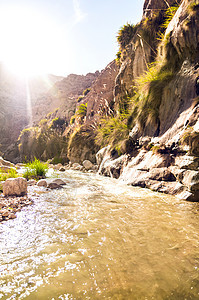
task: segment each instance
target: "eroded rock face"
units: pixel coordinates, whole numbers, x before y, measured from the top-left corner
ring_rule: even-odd
[[[1,150],[6,158],[10,160],[9,153],[12,152],[12,157],[19,155],[16,149],[12,147],[12,144],[16,142],[21,130],[27,126],[28,124],[32,122],[30,114],[27,103],[27,86],[25,81],[16,77],[16,76],[10,73],[8,69],[2,64],[0,64],[0,103],[1,107],[0,118],[0,130]],[[57,80],[61,80],[63,77],[58,77],[53,75],[48,77],[48,84],[42,77],[35,79],[29,80],[29,86],[31,97],[32,105],[39,95],[44,94],[49,90],[49,83],[52,87]]]
[[[45,79],[41,78],[30,80],[29,84],[29,88],[31,96],[32,110],[32,114],[28,111],[27,102],[27,91],[25,83],[21,82],[15,78],[9,78],[10,75],[5,74],[1,72],[0,77],[2,84],[0,82],[0,101],[1,105],[0,120],[0,127],[1,149],[6,159],[16,162],[20,160],[20,156],[24,154],[17,148],[17,141],[21,131],[26,127],[31,127],[37,124],[49,114],[51,114],[52,120],[56,118],[64,118],[68,124],[71,117],[74,113],[78,96],[82,94],[85,89],[90,87],[99,75],[98,70],[94,73],[89,73],[86,75],[78,75],[72,74],[65,78],[56,76],[50,75]]]
[[[193,171],[194,167],[193,160],[189,161],[189,156],[184,156],[184,162],[192,162],[192,170],[187,168],[187,163],[183,164],[179,157],[175,162],[169,154],[158,154],[151,152],[153,151],[140,150],[138,155],[131,157],[128,155],[123,155],[118,158],[112,158],[108,147],[107,147],[100,150],[97,154],[97,160],[99,163],[99,174],[111,177],[117,178],[127,184],[144,188],[148,188],[154,191],[175,195],[182,199],[189,201],[199,201],[199,174],[198,165]],[[178,164],[175,164],[177,160]]]
[[[162,9],[168,9],[170,4],[170,6],[180,3],[178,2],[180,1],[172,0],[163,1],[161,0],[145,0],[143,10],[143,17],[151,17],[153,13],[157,10]]]
[[[4,196],[22,196],[27,194],[27,180],[24,178],[21,177],[17,178],[13,178],[7,179],[3,185],[3,192]]]
[[[1,156],[0,158],[0,167],[3,166],[11,167],[15,167],[16,166],[12,163],[6,160],[4,160]]]
[[[70,118],[74,113],[77,98],[81,95],[86,88],[90,88],[91,84],[96,80],[100,73],[97,71],[94,73],[89,73],[85,75],[81,75],[71,74],[65,78],[55,83],[51,90],[48,91],[45,96],[38,97],[34,104],[33,109],[33,118],[34,122],[39,122],[44,116],[44,111],[47,116],[47,114],[53,112],[58,108],[59,108],[57,112],[55,117],[62,116],[66,116],[69,123]]]

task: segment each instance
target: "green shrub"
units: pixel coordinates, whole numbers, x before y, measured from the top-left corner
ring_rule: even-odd
[[[181,143],[184,144],[189,145],[191,138],[195,136],[193,135],[198,135],[199,137],[199,132],[194,131],[194,128],[192,126],[188,126],[184,132],[180,140]]]
[[[70,120],[70,123],[71,125],[75,123],[75,115],[73,115]]]
[[[118,51],[116,55],[116,59],[115,60],[118,65],[120,64],[120,61],[122,52],[120,51]]]
[[[100,146],[104,146],[111,145],[111,147],[116,149],[119,153],[120,152],[120,148],[122,141],[126,139],[128,137],[129,131],[128,127],[127,126],[127,117],[124,115],[119,115],[119,116],[101,120],[101,122],[97,130],[96,141],[96,143]]]
[[[8,179],[9,178],[14,178],[19,177],[19,175],[15,169],[13,168],[12,168],[7,172],[6,172],[2,169],[0,169],[0,181],[4,181]]]
[[[89,93],[91,89],[89,88],[85,89],[83,92],[83,96],[85,96]]]
[[[137,25],[133,25],[128,23],[127,24],[121,27],[118,33],[117,38],[118,44],[119,42],[120,49],[123,49],[129,44],[135,33],[137,28]]]
[[[198,4],[196,0],[193,1],[193,2],[189,4],[188,8],[188,12],[190,13],[195,12],[199,10],[199,2]]]
[[[40,126],[43,126],[47,124],[47,119],[42,119],[39,123]]]
[[[128,119],[127,125],[130,126],[134,125],[135,122],[137,122],[141,130],[143,130],[147,124],[151,123],[155,125],[159,125],[159,108],[162,100],[163,92],[165,87],[172,79],[174,75],[173,71],[166,67],[167,66],[162,64],[158,62],[156,64],[152,64],[149,68],[147,72],[146,72],[141,76],[137,79],[137,83],[135,95],[131,99],[133,106],[130,115]]]
[[[177,6],[171,6],[166,10],[165,15],[165,19],[162,25],[161,26],[162,28],[167,29],[167,28],[169,24],[173,18],[175,14],[179,7],[179,5],[175,5]]]
[[[65,119],[63,118],[58,117],[54,119],[53,119],[50,126],[51,129],[59,129],[63,130],[67,125],[67,123]]]
[[[25,167],[25,171],[23,175],[26,179],[37,179],[37,180],[41,178],[45,178],[48,168],[47,164],[45,163],[43,163],[39,160],[35,158],[34,160],[28,163],[26,163]]]
[[[79,96],[77,99],[78,104],[82,99],[83,101],[84,96],[82,95],[83,96]]]
[[[81,103],[76,112],[76,116],[81,117],[82,117],[86,116],[87,110],[87,103],[85,104]]]

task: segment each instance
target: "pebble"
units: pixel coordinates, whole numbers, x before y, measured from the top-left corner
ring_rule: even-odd
[[[5,197],[2,195],[0,195],[0,222],[9,220],[10,219],[15,219],[16,217],[16,212],[19,212],[24,206],[31,205],[33,202],[30,198],[26,197]]]

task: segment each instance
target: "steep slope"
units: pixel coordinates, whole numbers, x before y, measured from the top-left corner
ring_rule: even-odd
[[[144,41],[139,40],[143,33],[143,29],[147,25],[147,30],[153,28],[148,25],[154,26],[159,16],[155,15],[148,19],[145,9],[143,20],[136,29],[136,33],[129,44],[123,50],[126,55],[124,60],[120,59],[121,65],[116,81],[116,89],[115,94],[118,102],[124,101],[124,93],[126,89],[131,96],[127,120],[127,125],[129,133],[128,145],[123,152],[127,154],[115,159],[108,148],[97,155],[100,165],[100,173],[119,178],[130,184],[146,187],[159,191],[177,194],[183,199],[195,201],[199,200],[199,104],[198,100],[199,56],[199,6],[196,1],[190,1],[184,0],[174,15],[165,32],[161,31],[161,41],[157,43],[156,35],[156,49],[153,42],[144,46]],[[136,55],[142,59],[139,68],[136,67]],[[145,8],[150,4],[153,9],[153,1],[145,1]],[[158,9],[158,2],[154,2],[154,10]],[[147,62],[155,61],[150,67]],[[155,54],[151,60],[151,50]],[[164,22],[159,22],[160,29]],[[145,61],[146,72],[143,74]],[[140,77],[136,81],[136,76]],[[141,55],[141,46],[143,50]],[[134,79],[134,85],[131,84]]]
[[[86,158],[95,163],[95,153],[102,148],[97,154],[97,162],[99,166],[99,173],[118,178],[130,184],[149,188],[153,190],[178,195],[182,199],[194,201],[199,201],[199,79],[199,5],[197,1],[154,0],[146,0],[144,6],[143,17],[140,23],[133,25],[128,24],[123,26],[118,33],[119,50],[116,61],[111,63],[100,73],[87,90],[81,95],[83,91],[67,93],[60,93],[62,82],[58,83],[53,95],[48,104],[55,108],[56,98],[61,95],[61,111],[57,110],[42,123],[21,134],[19,143],[19,149],[22,159],[27,153],[27,148],[31,158],[34,154],[44,159],[58,155],[58,159],[82,163]],[[74,113],[67,116],[64,110],[68,97],[76,97],[76,104],[74,104]],[[38,105],[35,109],[34,115],[42,113],[42,109]],[[52,145],[56,145],[55,150]]]
[[[33,121],[37,124],[45,115],[52,112],[56,109],[60,112],[56,115],[62,116],[66,116],[67,121],[70,122],[70,116],[72,115],[75,108],[76,101],[79,95],[81,95],[83,91],[91,86],[91,85],[99,75],[99,70],[94,73],[89,73],[85,75],[81,75],[71,74],[62,80],[58,81],[54,85],[46,94],[36,98],[34,102],[33,109]]]
[[[104,69],[96,80],[91,87],[89,92],[86,96],[82,97],[82,100],[77,104],[76,111],[74,117],[75,122],[74,123],[69,130],[70,134],[69,139],[67,155],[71,162],[77,162],[82,163],[83,160],[88,159],[95,163],[96,160],[95,155],[99,148],[95,141],[96,131],[100,119],[111,115],[114,104],[114,100],[113,91],[115,83],[115,78],[118,72],[118,68],[114,60]],[[81,107],[85,107],[85,113],[80,114]]]
[[[17,76],[9,72],[2,63],[0,66],[0,105],[1,109],[0,116],[0,143],[1,147],[0,151],[4,153],[13,142],[16,142],[17,139],[21,130],[30,123],[31,119],[30,108],[30,101],[32,101],[32,106],[39,95],[45,94],[54,83],[62,79],[62,77],[55,76],[51,75],[45,77],[35,78],[28,81],[28,82],[22,79],[17,78]]]
[[[50,120],[59,117],[64,119],[67,125],[70,120],[71,115],[73,115],[75,110],[77,97],[82,93],[84,89],[88,88],[97,77],[100,72],[90,73],[85,76],[72,74],[65,78],[52,75],[30,79],[27,81],[17,79],[14,75],[10,74],[3,66],[1,70],[0,91],[1,112],[0,117],[0,132],[1,150],[5,158],[14,161],[19,155],[16,143],[21,131],[26,127],[34,126],[38,124],[46,115],[50,114]]]
[[[78,97],[94,83],[100,75],[99,71],[93,73],[89,73],[85,76],[72,74],[60,81],[54,84],[54,86],[46,93],[35,99],[33,106],[33,113],[32,117],[33,121],[33,126],[25,129],[20,134],[17,144],[14,148],[14,152],[12,151],[6,153],[6,157],[11,160],[13,156],[18,156],[17,160],[31,159],[35,156],[41,159],[46,160],[50,158],[55,158],[55,160],[64,162],[68,161],[67,155],[68,135],[63,133],[69,124],[72,115],[74,115],[76,107],[78,103],[77,101]],[[17,148],[19,152],[16,154]]]

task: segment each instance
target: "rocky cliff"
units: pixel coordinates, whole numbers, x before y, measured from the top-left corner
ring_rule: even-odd
[[[49,90],[45,95],[41,95],[35,99],[33,107],[33,121],[37,124],[43,117],[49,113],[54,112],[57,108],[58,110],[57,116],[61,117],[65,116],[67,121],[69,122],[70,118],[73,114],[76,106],[76,101],[78,97],[82,94],[85,89],[89,88],[99,75],[99,70],[94,73],[89,73],[86,75],[81,75],[71,74],[65,78],[56,82]]]
[[[114,100],[113,91],[115,83],[115,78],[118,72],[118,67],[114,60],[102,71],[94,83],[92,84],[89,92],[86,96],[82,97],[81,101],[77,104],[76,111],[74,116],[75,120],[74,125],[72,125],[71,132],[69,139],[67,156],[71,162],[76,162],[81,163],[83,160],[88,159],[93,162],[97,161],[95,159],[96,154],[99,149],[99,145],[97,145],[95,141],[96,133],[100,119],[111,115],[113,111],[114,104]],[[84,115],[79,112],[83,105],[86,107]]]
[[[39,77],[25,81],[17,78],[2,67],[1,73],[0,88],[1,113],[0,118],[0,130],[1,150],[5,158],[12,161],[16,161],[20,159],[20,155],[18,147],[20,141],[17,142],[21,131],[25,128],[33,128],[33,132],[37,128],[40,121],[47,118],[51,123],[53,119],[59,118],[64,122],[66,126],[69,124],[70,118],[74,113],[78,96],[95,81],[99,74],[99,72],[93,73],[89,73],[85,76],[72,74],[65,78],[52,75],[48,75],[44,77]],[[21,155],[21,159],[30,158],[32,154],[28,155],[28,146],[27,150]],[[33,156],[38,153],[33,151]],[[27,132],[31,132],[29,129],[26,133],[26,138],[27,138]],[[23,142],[28,143],[27,139]]]
[[[125,54],[124,60],[120,59],[121,67],[116,79],[115,94],[116,101],[121,101],[121,94],[123,98],[126,89],[132,95],[131,100],[130,116],[127,121],[127,125],[132,124],[129,128],[128,147],[124,150],[125,154],[115,159],[109,146],[98,154],[98,162],[100,166],[100,173],[119,178],[129,184],[150,188],[153,190],[176,194],[183,199],[199,201],[199,118],[198,82],[199,70],[198,66],[199,60],[198,52],[199,48],[199,4],[195,1],[183,0],[163,32],[160,25],[161,40],[155,43],[148,43],[143,37],[143,29],[151,28],[160,16],[151,13],[149,17],[147,8],[162,9],[162,3],[159,7],[159,1],[145,1],[143,20],[136,29],[136,33],[124,50]],[[154,61],[152,67],[147,63]],[[164,24],[165,20],[158,25]]]
[[[29,125],[35,118],[30,111],[30,105],[33,107],[37,98],[43,95],[44,99],[48,90],[53,86],[56,81],[63,79],[64,78],[52,75],[45,76],[45,78],[41,77],[33,78],[28,81],[23,80],[25,79],[20,79],[15,75],[10,72],[2,63],[0,66],[0,105],[1,109],[0,116],[0,151],[6,155],[6,153],[11,144],[17,141],[19,135],[21,130],[25,127]],[[43,111],[41,116],[42,118]]]
[[[32,129],[25,130],[20,136],[18,147],[21,158],[27,155],[31,158],[35,155],[43,159],[56,156],[58,160],[82,163],[86,158],[95,163],[96,152],[100,174],[117,178],[129,184],[149,188],[155,191],[170,193],[186,200],[199,201],[199,63],[199,1],[177,1],[173,0],[161,1],[146,0],[144,4],[143,18],[137,25],[128,24],[123,26],[118,33],[119,50],[116,61],[109,64],[101,73],[89,74],[83,78],[73,75],[55,84],[47,101],[41,98],[36,102],[33,115],[37,123]],[[56,99],[61,99],[59,103],[61,108],[38,123],[42,111],[50,108],[51,111],[57,107]],[[74,103],[69,107],[69,99]]]

